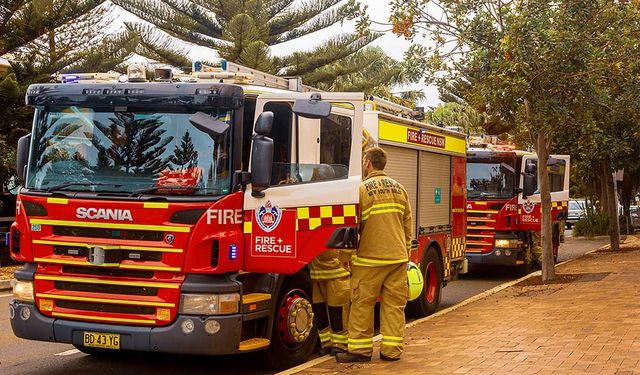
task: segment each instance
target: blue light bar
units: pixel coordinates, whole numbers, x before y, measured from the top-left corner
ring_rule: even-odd
[[[221,68],[223,71],[227,71],[227,60],[225,59],[221,59],[220,64],[221,64]]]
[[[235,244],[231,244],[230,246],[229,244],[229,258],[230,260],[234,260],[237,259],[237,247]]]
[[[80,76],[76,74],[63,74],[61,79],[62,83],[76,83],[80,80]]]
[[[193,62],[193,66],[192,68],[193,72],[198,72],[202,71],[202,62],[198,60],[197,60]]]

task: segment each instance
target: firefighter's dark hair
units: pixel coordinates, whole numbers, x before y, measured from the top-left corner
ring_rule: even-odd
[[[371,162],[373,167],[377,170],[384,170],[387,162],[387,156],[386,152],[382,149],[378,147],[373,147],[366,150],[364,157]]]

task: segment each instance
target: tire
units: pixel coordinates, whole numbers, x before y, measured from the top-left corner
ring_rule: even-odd
[[[440,300],[442,288],[443,274],[443,267],[438,252],[435,247],[431,246],[427,250],[424,260],[421,266],[424,279],[424,286],[422,292],[418,298],[413,301],[409,301],[406,308],[406,312],[410,317],[419,318],[433,314],[436,310]]]
[[[272,330],[269,347],[262,354],[269,367],[275,370],[282,370],[296,366],[307,361],[316,348],[316,344],[318,340],[317,329],[314,324],[312,328],[306,331],[308,333],[303,341],[299,342],[293,341],[289,332],[286,328],[290,324],[285,324],[290,316],[289,312],[299,306],[302,312],[308,316],[308,312],[311,311],[311,282],[308,275],[295,275],[285,279],[278,294],[277,303],[275,307]],[[308,302],[308,310],[304,302]],[[311,320],[313,323],[313,318],[311,315]]]

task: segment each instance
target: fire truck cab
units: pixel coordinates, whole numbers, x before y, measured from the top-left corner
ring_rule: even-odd
[[[534,153],[487,144],[482,147],[474,147],[467,150],[467,258],[471,264],[531,267],[533,262],[531,252],[541,228],[541,204],[537,178],[538,158]],[[553,245],[554,259],[557,260],[558,250],[562,237],[569,196],[569,181],[570,159],[565,155],[552,155],[547,163],[549,174],[551,192],[553,227]]]
[[[284,79],[223,61],[219,68],[194,64],[193,74],[172,77],[170,72],[156,72],[161,82],[145,82],[143,68],[130,69],[128,82],[118,82],[119,76],[88,73],[62,76],[62,84],[34,84],[27,89],[27,104],[35,107],[33,132],[19,141],[17,171],[25,183],[19,194],[9,243],[12,258],[26,265],[15,273],[14,299],[10,305],[11,326],[16,335],[27,339],[68,343],[87,353],[121,350],[217,355],[263,350],[267,364],[279,370],[306,361],[318,342],[311,305],[308,263],[327,248],[357,249],[358,207],[363,143],[380,144],[390,153],[389,175],[407,186],[416,220],[416,242],[409,258],[420,265],[426,280],[422,296],[408,307],[416,316],[434,312],[443,285],[464,270],[465,136],[406,118],[410,110],[379,99],[365,101],[362,93],[320,93],[294,79]]]

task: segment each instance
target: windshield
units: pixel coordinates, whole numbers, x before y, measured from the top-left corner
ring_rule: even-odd
[[[26,188],[46,191],[63,190],[99,192],[135,193],[142,190],[145,194],[168,194],[219,195],[228,193],[230,184],[229,131],[215,139],[198,129],[188,121],[192,113],[182,113],[103,110],[70,106],[37,111]],[[214,111],[207,113],[225,123],[231,124],[232,111]]]
[[[515,178],[515,169],[510,161],[493,161],[489,162],[467,162],[467,189],[468,199],[508,199],[514,196]]]

